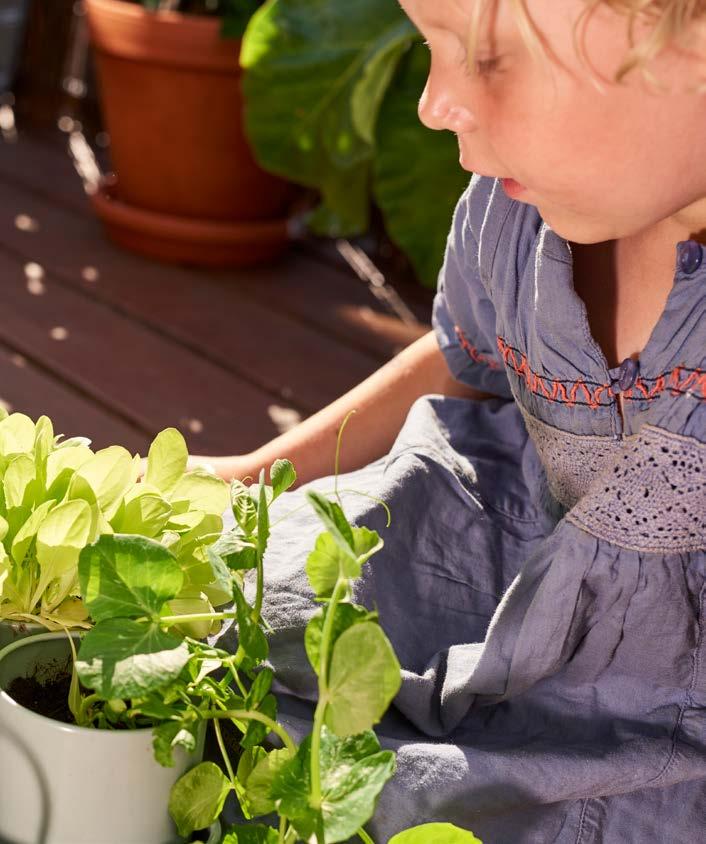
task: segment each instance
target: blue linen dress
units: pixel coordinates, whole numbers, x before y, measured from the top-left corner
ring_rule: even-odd
[[[384,788],[370,831],[379,844],[409,825],[442,819],[473,830],[487,844],[665,842],[687,844],[706,839],[706,648],[703,632],[706,604],[706,262],[695,240],[676,244],[674,288],[638,363],[611,369],[590,333],[584,306],[573,288],[571,247],[545,224],[534,207],[508,199],[497,180],[474,176],[456,208],[434,305],[433,322],[441,349],[455,378],[498,397],[484,402],[426,395],[415,403],[389,455],[339,480],[339,488],[381,496],[393,511],[389,529],[380,506],[351,492],[342,496],[350,519],[380,531],[386,546],[367,566],[356,600],[375,608],[403,666],[403,687],[378,731],[382,744],[398,752],[398,775]],[[309,732],[315,684],[303,650],[303,627],[315,608],[302,568],[320,527],[298,489],[276,501],[274,519],[291,512],[287,525],[275,530],[267,553],[265,616],[273,628],[271,661],[278,672],[282,721],[297,737]],[[311,484],[324,493],[333,491],[332,477]],[[345,436],[356,437],[354,417]]]

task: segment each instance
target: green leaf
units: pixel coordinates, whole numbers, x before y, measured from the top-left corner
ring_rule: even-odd
[[[144,537],[124,535],[106,535],[81,552],[79,560],[79,579],[82,596],[96,622],[118,617],[126,618],[157,617],[165,602],[176,597],[182,587],[184,576],[178,564],[169,550],[156,541]]]
[[[91,503],[91,499],[85,492],[81,481],[88,485],[93,494],[98,505],[103,512],[109,512],[116,503],[120,501],[132,484],[132,457],[126,449],[120,446],[111,446],[97,452],[77,469],[69,486],[68,497],[72,499],[81,498]]]
[[[364,608],[348,603],[339,603],[336,607],[331,633],[329,655],[334,644],[344,631],[355,624],[365,621],[373,620],[376,616]],[[324,618],[324,612],[322,608],[308,622],[305,632],[305,647],[308,658],[318,676],[320,668],[320,652]]]
[[[116,516],[111,522],[114,530],[118,533],[137,534],[153,538],[158,536],[163,530],[170,518],[172,511],[171,505],[160,493],[146,489],[141,489],[139,484],[129,493],[125,497],[124,505]]]
[[[233,480],[231,483],[230,493],[231,497],[231,505],[235,520],[246,536],[254,534],[257,528],[257,509],[251,497],[248,487],[239,480]]]
[[[461,829],[449,823],[430,823],[411,828],[403,831],[390,838],[388,844],[437,844],[482,844],[481,840],[476,837],[469,831]]]
[[[279,814],[290,820],[301,838],[308,841],[322,823],[326,844],[345,841],[350,837],[372,817],[377,798],[385,783],[395,774],[395,757],[392,751],[382,751],[374,733],[367,732],[341,740],[324,728],[321,735],[320,758],[322,804],[319,812],[310,806],[310,769],[311,735],[302,742],[295,758],[280,769],[275,777],[270,790],[271,798],[276,801]]]
[[[214,823],[218,818],[231,788],[231,784],[217,765],[211,762],[203,762],[193,768],[178,780],[172,789],[169,802],[169,811],[181,836],[187,836],[196,830],[203,829]]]
[[[270,729],[264,724],[259,721],[251,720],[240,743],[241,747],[245,749],[249,749],[261,744],[269,733]],[[258,711],[272,720],[275,720],[277,712],[277,705],[275,695],[267,694],[257,707]]]
[[[145,481],[155,486],[164,494],[169,494],[174,488],[186,471],[188,456],[188,450],[183,436],[176,428],[168,428],[158,434],[149,449]]]
[[[367,227],[369,204],[369,170],[374,148],[369,138],[380,96],[384,62],[375,60],[379,53],[390,53],[390,44],[419,36],[394,0],[367,0],[353,4],[333,4],[328,0],[292,0],[266,3],[252,18],[243,42],[240,62],[247,71],[244,77],[247,131],[259,160],[266,169],[321,191],[325,205],[310,221],[317,230],[335,236],[362,232]],[[354,94],[362,79],[371,99],[367,110],[361,106],[365,93]]]
[[[325,721],[327,726],[340,736],[350,736],[370,728],[379,721],[398,691],[401,683],[400,666],[389,641],[377,623],[365,622],[353,626],[343,632],[334,645],[328,679],[330,700],[326,710]]]
[[[55,501],[51,500],[45,502],[35,509],[23,523],[15,535],[11,547],[11,554],[13,559],[17,564],[21,564],[32,544],[35,541],[37,532],[47,515],[56,505]]]
[[[235,531],[231,531],[222,535],[209,549],[221,559],[231,570],[244,570],[257,568],[257,546],[245,539]]]
[[[257,552],[260,560],[263,558],[269,537],[269,514],[266,487],[264,483],[264,469],[260,472],[259,491],[259,501],[257,511]]]
[[[252,816],[265,815],[276,810],[276,805],[270,794],[275,777],[292,758],[290,751],[286,748],[272,750],[268,753],[263,752],[264,758],[259,760],[247,777],[241,780],[244,784],[248,806]],[[239,767],[238,774],[239,780],[241,771]]]
[[[306,496],[315,511],[342,551],[353,559],[357,559],[354,550],[354,543],[352,529],[339,505],[330,501],[324,496],[313,490],[308,490]]]
[[[470,176],[460,165],[457,140],[452,133],[435,131],[423,125],[418,118],[416,107],[429,71],[429,50],[420,43],[416,43],[402,58],[379,112],[376,131],[376,150],[372,183],[375,200],[383,214],[386,229],[391,238],[409,257],[420,280],[428,287],[436,287],[454,207],[468,183]],[[414,150],[414,166],[410,168],[408,157],[399,153],[403,150]]]
[[[88,541],[91,533],[92,517],[91,509],[85,501],[68,501],[58,505],[49,512],[39,526],[36,538],[36,556],[41,568],[41,575],[35,591],[38,596],[42,594],[52,580],[70,572],[75,576],[80,553]]]
[[[181,638],[165,632],[156,623],[143,623],[123,618],[114,618],[99,623],[87,633],[82,642],[76,667],[83,685],[98,692],[103,698],[115,698],[128,699],[145,696],[167,685],[177,678],[190,658],[188,648]]]
[[[34,460],[26,454],[20,454],[12,459],[7,468],[3,480],[3,486],[6,505],[8,509],[31,505],[32,482],[36,479],[36,468]]]
[[[351,545],[346,541],[343,545],[340,536],[338,540],[331,531],[320,534],[316,541],[314,549],[309,555],[306,562],[306,572],[313,590],[318,597],[330,597],[340,574],[349,579],[354,579],[360,576],[362,565],[384,545],[376,532],[361,527],[349,529]]]
[[[188,502],[189,509],[221,516],[228,505],[229,497],[228,485],[223,479],[203,470],[195,470],[185,475],[178,481],[170,495],[170,499],[173,504],[180,502]]]
[[[62,443],[62,447],[48,455],[46,467],[46,481],[48,492],[48,496],[60,500],[64,497],[73,474],[90,459],[93,457],[93,452],[87,446],[81,445],[67,447]]]
[[[0,420],[0,454],[5,457],[18,454],[31,454],[34,448],[35,440],[35,423],[27,416],[20,413],[14,413]]]
[[[277,831],[274,828],[259,825],[254,825],[230,827],[222,841],[221,844],[278,844],[279,838]]]
[[[272,464],[270,471],[270,476],[273,489],[273,499],[276,498],[291,487],[295,483],[297,475],[291,462],[287,460],[279,459]]]
[[[196,737],[192,732],[184,727],[180,720],[169,720],[156,726],[153,730],[153,748],[156,761],[164,767],[174,767],[173,751],[177,747],[182,747],[186,753],[192,753],[196,748]]]
[[[379,110],[401,56],[409,48],[414,36],[414,29],[406,17],[394,28],[389,31],[387,41],[364,66],[361,76],[356,83],[351,96],[351,108],[353,123],[360,137],[372,145],[375,141],[375,128]]]

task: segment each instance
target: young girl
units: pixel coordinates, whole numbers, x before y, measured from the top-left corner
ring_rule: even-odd
[[[254,475],[277,456],[291,457],[304,483],[331,472],[337,428],[350,408],[358,409],[344,439],[342,486],[383,497],[393,512],[392,526],[386,530],[383,509],[366,497],[345,495],[348,516],[381,532],[386,548],[370,562],[357,600],[377,609],[403,666],[403,686],[380,731],[382,743],[398,750],[398,774],[383,792],[371,831],[379,843],[404,826],[443,819],[471,829],[488,844],[575,842],[692,844],[706,837],[706,648],[700,628],[706,607],[706,260],[706,103],[697,86],[706,76],[706,3],[685,0],[401,0],[431,49],[431,72],[418,109],[425,125],[457,134],[462,166],[475,175],[456,208],[434,306],[434,330],[339,401],[252,455],[218,460],[223,475]],[[274,536],[267,556],[266,618],[273,627],[272,656],[282,687],[281,710],[288,727],[308,732],[313,681],[302,649],[302,628],[314,609],[302,566],[319,528],[298,490],[275,504],[293,516]],[[330,492],[333,482],[327,477],[315,485]],[[414,168],[414,150],[400,150]]]

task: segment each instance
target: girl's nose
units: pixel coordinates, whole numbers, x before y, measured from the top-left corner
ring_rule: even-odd
[[[458,103],[457,98],[452,96],[450,91],[445,90],[435,91],[428,80],[418,105],[418,113],[420,121],[429,128],[436,130],[447,130],[457,134],[472,132],[479,127],[476,118],[468,107]]]

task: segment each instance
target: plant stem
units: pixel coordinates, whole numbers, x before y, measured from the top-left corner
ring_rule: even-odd
[[[335,457],[334,474],[334,493],[342,509],[342,503],[338,491],[339,468],[340,464],[340,453],[342,442],[342,437],[344,430],[352,415],[356,414],[356,410],[354,407],[345,417],[338,432]]]
[[[278,835],[278,844],[285,844],[286,837],[286,833],[287,821],[286,817],[282,816],[280,820]]]
[[[337,605],[348,587],[348,579],[339,575],[326,611],[322,632],[318,678],[319,694],[315,711],[312,735],[310,767],[311,781],[310,804],[316,810],[321,809],[320,749],[321,734],[325,712],[328,702],[328,663],[333,625]]]
[[[366,844],[376,844],[373,840],[365,831],[362,827],[356,833],[359,838]]]
[[[293,741],[285,729],[279,724],[260,712],[248,710],[226,710],[218,712],[214,711],[204,714],[205,719],[218,719],[227,718],[230,720],[253,720],[258,721],[266,726],[279,737],[290,752],[292,756],[296,755],[297,749]]]
[[[199,613],[183,615],[165,616],[159,618],[159,624],[163,626],[172,626],[183,623],[212,620],[212,621],[230,619],[236,618],[235,610],[217,613]]]
[[[214,719],[214,728],[217,740],[224,762],[228,775],[232,783],[235,785],[235,775],[230,762],[229,756],[225,747],[219,722],[217,719]]]

